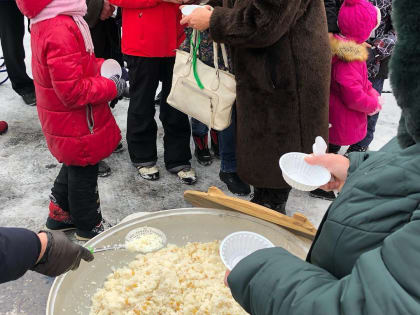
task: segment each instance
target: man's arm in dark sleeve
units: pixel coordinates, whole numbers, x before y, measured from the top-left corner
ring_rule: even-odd
[[[340,33],[337,23],[339,7],[340,7],[339,2],[339,0],[324,0],[324,3],[326,11],[328,27],[328,32],[333,33]]]
[[[37,234],[29,230],[17,228],[4,228],[0,227],[0,284],[8,281],[15,280],[24,275],[26,271],[35,265],[39,256],[41,249],[41,244]]]
[[[92,28],[98,23],[103,7],[104,0],[88,0],[86,1],[87,7],[87,13],[84,18],[88,24],[90,28]]]

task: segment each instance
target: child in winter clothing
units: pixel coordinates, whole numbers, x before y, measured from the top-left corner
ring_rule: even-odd
[[[86,13],[86,0],[16,0],[20,10],[31,19],[32,66],[37,98],[37,109],[42,128],[50,151],[63,165],[53,187],[47,222],[47,228],[55,230],[67,230],[76,228],[76,237],[81,240],[90,239],[104,230],[105,226],[101,214],[97,182],[98,162],[110,155],[118,144],[121,138],[120,132],[107,103],[122,94],[125,83],[117,77],[109,79],[100,76],[100,70],[103,60],[95,58],[89,29],[83,17]]]
[[[125,55],[129,71],[130,91],[130,101],[127,120],[127,139],[128,149],[132,163],[137,169],[141,177],[147,180],[157,180],[160,172],[156,166],[157,158],[156,138],[157,134],[157,125],[154,118],[155,114],[154,100],[159,81],[162,81],[162,96],[160,104],[160,117],[164,130],[164,157],[166,169],[170,172],[178,175],[179,179],[186,184],[193,184],[196,180],[196,175],[190,164],[191,155],[190,148],[191,129],[187,116],[169,105],[166,101],[171,88],[173,71],[175,60],[175,49],[179,47],[185,37],[184,29],[180,24],[182,14],[179,7],[183,0],[109,0],[112,4],[122,8],[122,27],[123,31],[122,44],[122,50]]]
[[[381,108],[379,101],[379,95],[368,79],[368,75],[366,63],[368,56],[367,48],[363,44],[380,22],[380,11],[366,0],[345,0],[338,15],[338,23],[341,33],[332,36],[330,41],[333,57],[332,62],[330,96],[330,121],[331,125],[329,137],[330,144],[338,151],[341,146],[354,144],[366,137],[367,127],[367,116],[377,113]]]
[[[378,27],[371,35],[367,42],[372,47],[369,47],[369,57],[367,61],[368,75],[369,79],[372,83],[374,89],[380,94],[382,93],[385,79],[388,77],[388,64],[397,41],[397,36],[393,26],[391,15],[392,11],[392,0],[368,0],[381,11],[381,22]],[[368,148],[374,137],[375,129],[379,114],[368,116],[368,121],[367,134],[365,138],[357,143],[350,146],[347,150],[346,154],[353,152],[365,152]],[[339,33],[337,18],[339,10],[344,0],[324,0],[327,15],[328,25],[328,31],[332,33]]]

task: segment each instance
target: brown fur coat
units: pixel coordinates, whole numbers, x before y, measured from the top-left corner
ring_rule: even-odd
[[[237,81],[237,150],[238,174],[246,182],[260,188],[288,188],[282,177],[278,162],[282,154],[293,151],[310,153],[316,136],[328,137],[328,108],[331,56],[327,30],[326,15],[322,0],[227,0],[227,6],[221,7],[221,1],[215,0],[208,4],[215,6],[210,23],[210,34],[215,41],[228,44],[232,50],[233,66]]]

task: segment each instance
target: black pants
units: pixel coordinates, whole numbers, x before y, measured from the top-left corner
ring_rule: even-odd
[[[95,56],[99,58],[110,59],[116,59],[123,67],[123,56],[121,50],[121,27],[117,23],[116,19],[110,18],[104,21],[99,20],[95,27],[90,29],[95,52]]]
[[[79,166],[67,166],[63,164],[61,169],[54,183],[52,190],[52,195],[56,202],[64,211],[69,212],[75,225],[79,229],[89,231],[100,222],[102,218],[100,208],[100,202],[97,183],[98,171],[98,164],[91,166],[87,166],[83,167]]]
[[[330,143],[328,147],[328,152],[331,153],[336,154],[340,151],[341,147],[341,146],[333,144]]]
[[[172,172],[177,172],[186,166],[190,166],[191,153],[190,150],[190,143],[191,131],[188,116],[172,107],[166,101],[171,88],[173,70],[175,58],[151,58],[130,56],[126,56],[127,64],[129,69],[130,85],[130,102],[128,111],[127,126],[127,141],[129,154],[132,162],[137,166],[151,166],[155,165],[157,158],[156,137],[157,139],[157,125],[154,118],[155,114],[154,100],[159,81],[162,81],[162,96],[160,106],[160,113],[159,117],[163,125],[164,131],[164,159],[166,168]]]
[[[25,56],[23,41],[25,30],[24,21],[24,17],[18,8],[15,1],[0,1],[0,34],[1,44],[5,62],[10,80],[12,84],[12,88],[20,95],[30,93],[34,91],[34,85],[32,79],[27,74],[24,60]]]

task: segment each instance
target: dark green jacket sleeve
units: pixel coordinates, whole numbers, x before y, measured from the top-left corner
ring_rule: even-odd
[[[249,0],[246,5],[241,5],[240,3],[233,8],[219,7],[215,7],[210,22],[210,34],[214,41],[237,47],[256,48],[267,47],[272,45],[282,38],[282,36],[288,32],[293,24],[302,13],[303,4],[301,0],[263,0]]]
[[[380,152],[376,151],[360,152],[354,152],[349,154],[350,164],[349,171],[348,169],[348,173],[349,177],[354,171],[356,171],[360,164],[364,162],[366,160],[378,154],[389,153],[397,153],[401,151],[402,149],[399,144],[398,141],[397,137],[394,137],[386,144],[381,148]]]
[[[280,314],[297,315],[335,315],[420,314],[420,305],[418,298],[420,291],[416,275],[420,274],[420,222],[420,211],[416,210],[413,221],[407,224],[401,229],[387,237],[382,246],[361,255],[355,264],[350,274],[342,279],[338,279],[322,269],[299,259],[281,248],[268,249],[259,251],[242,260],[232,271],[228,279],[233,296],[249,314],[262,315],[276,315]]]
[[[349,154],[350,165],[348,171],[348,175],[350,175],[355,171],[356,171],[360,164],[364,162],[369,156],[369,154],[364,152],[362,153],[356,152],[354,152]]]
[[[104,1],[102,0],[88,0],[86,1],[87,7],[87,13],[84,18],[88,24],[90,28],[92,28],[98,23],[103,6]]]

